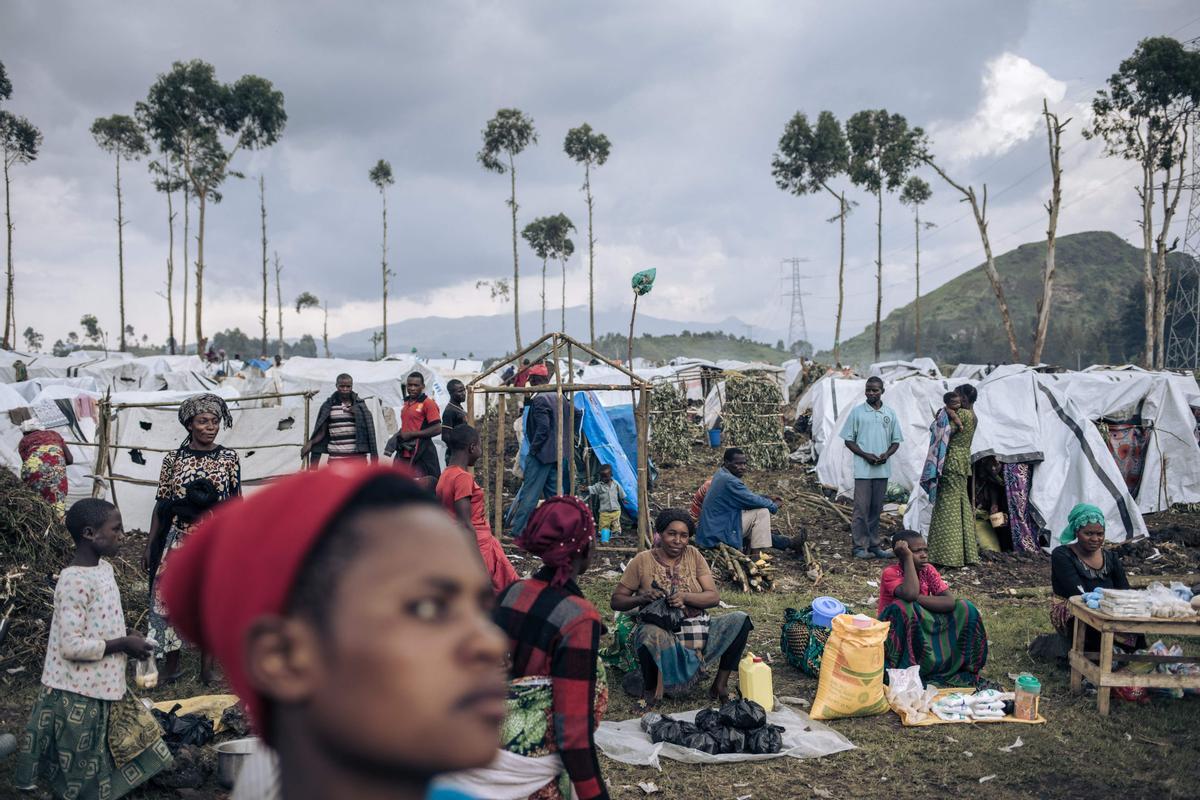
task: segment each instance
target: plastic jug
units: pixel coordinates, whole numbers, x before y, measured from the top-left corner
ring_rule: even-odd
[[[1039,712],[1040,688],[1040,681],[1034,676],[1024,672],[1016,680],[1014,698],[1014,717],[1023,720],[1036,720]]]
[[[761,659],[748,651],[739,664],[739,686],[743,698],[754,701],[768,711],[772,711],[774,707],[773,680],[771,667]]]

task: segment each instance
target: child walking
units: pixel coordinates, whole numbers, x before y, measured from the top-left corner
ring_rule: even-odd
[[[599,478],[597,482],[589,486],[583,493],[584,497],[594,496],[598,498],[599,504],[599,512],[598,529],[608,529],[613,535],[621,532],[622,501],[626,500],[626,495],[620,484],[613,480],[612,469],[611,465],[604,464],[599,467]]]
[[[111,504],[99,499],[81,499],[66,513],[66,525],[75,544],[75,558],[61,573],[55,589],[54,606],[41,687],[24,734],[14,777],[17,788],[31,790],[41,778],[58,798],[120,798],[172,764],[172,759],[154,719],[129,691],[126,682],[126,657],[143,658],[152,653],[152,644],[138,634],[126,635],[125,618],[113,568],[103,557],[116,555],[124,534],[120,512]]]

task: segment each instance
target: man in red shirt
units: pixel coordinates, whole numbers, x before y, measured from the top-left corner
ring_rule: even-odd
[[[420,372],[413,371],[406,379],[407,394],[401,414],[400,430],[388,442],[385,448],[385,455],[395,454],[395,463],[409,466],[418,477],[418,482],[432,491],[441,472],[434,440],[442,431],[440,410],[435,400],[426,395],[424,377]]]

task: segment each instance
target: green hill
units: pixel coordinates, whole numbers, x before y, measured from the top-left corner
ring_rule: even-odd
[[[718,331],[694,333],[685,330],[681,334],[654,336],[647,334],[634,339],[634,356],[657,362],[664,362],[677,357],[701,358],[714,361],[725,359],[779,364],[794,356],[778,347]],[[619,334],[611,333],[597,339],[597,349],[602,355],[623,361],[627,354],[627,338]]]
[[[1099,363],[1121,363],[1135,360],[1141,347],[1142,293],[1142,251],[1109,232],[1085,232],[1057,238],[1056,274],[1047,342],[1042,361],[1069,367]],[[922,354],[942,363],[983,363],[1011,360],[994,293],[981,264],[922,297]],[[1026,244],[995,258],[1023,357],[1027,359],[1031,350],[1045,254],[1045,241]],[[912,302],[891,312],[882,322],[881,359],[913,357],[915,312]],[[845,364],[864,365],[873,361],[874,325],[842,344],[841,359]],[[1176,266],[1187,257],[1173,253],[1168,265]],[[817,359],[831,360],[831,352],[824,352]]]

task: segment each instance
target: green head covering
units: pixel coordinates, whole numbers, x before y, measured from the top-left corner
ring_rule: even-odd
[[[1075,505],[1069,514],[1066,528],[1063,530],[1060,541],[1065,544],[1075,540],[1078,529],[1094,524],[1105,525],[1105,515],[1097,506],[1085,503]]]

